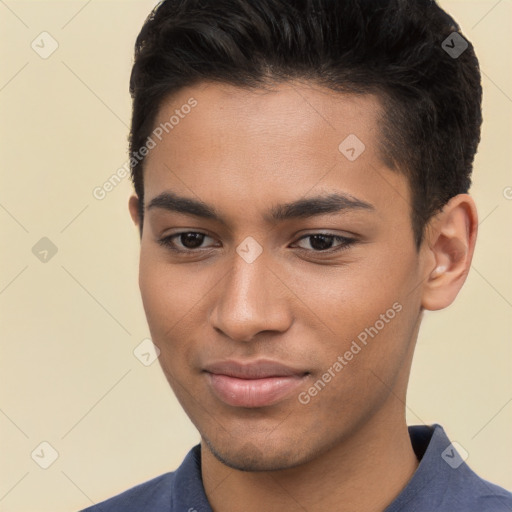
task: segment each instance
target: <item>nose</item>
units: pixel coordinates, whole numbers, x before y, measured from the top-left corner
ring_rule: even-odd
[[[292,318],[287,299],[289,291],[279,278],[276,270],[272,271],[263,254],[250,264],[237,254],[234,254],[234,260],[232,269],[221,282],[217,297],[217,301],[211,312],[210,321],[214,328],[232,339],[237,341],[248,342],[254,339],[256,335],[264,331],[279,332],[284,332],[291,326]]]

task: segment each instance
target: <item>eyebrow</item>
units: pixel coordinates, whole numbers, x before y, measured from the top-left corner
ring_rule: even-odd
[[[309,198],[302,198],[295,201],[274,206],[270,210],[264,217],[267,222],[272,223],[299,218],[306,218],[321,215],[336,213],[343,213],[348,211],[359,210],[375,211],[375,207],[371,204],[344,193],[332,193],[327,195],[321,195]],[[195,199],[180,196],[171,192],[163,192],[151,200],[147,207],[147,211],[157,208],[217,221],[225,225],[228,224],[214,207]]]

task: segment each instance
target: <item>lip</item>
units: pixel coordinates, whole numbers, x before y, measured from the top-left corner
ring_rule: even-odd
[[[229,405],[237,407],[255,408],[273,405],[284,399],[303,382],[308,372],[300,370],[269,360],[260,360],[248,363],[242,363],[234,361],[223,361],[205,366],[204,370],[213,392],[220,400]]]

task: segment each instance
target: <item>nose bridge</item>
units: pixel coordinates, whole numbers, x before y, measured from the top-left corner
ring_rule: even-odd
[[[212,322],[215,327],[231,338],[240,341],[250,341],[259,331],[282,331],[288,329],[290,317],[286,304],[279,286],[279,282],[274,273],[269,270],[265,256],[261,254],[253,260],[243,257],[243,254],[234,253],[232,268],[225,280],[212,314]],[[244,250],[243,242],[238,249]]]

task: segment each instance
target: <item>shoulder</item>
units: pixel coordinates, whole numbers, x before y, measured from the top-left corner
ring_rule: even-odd
[[[171,510],[171,491],[175,475],[175,472],[169,472],[133,487],[117,495],[102,502],[82,510],[81,512],[140,512],[146,510],[154,512],[167,512]]]
[[[431,426],[426,425],[409,427],[413,448],[420,462],[414,475],[397,499],[387,508],[385,512],[408,512],[412,510],[419,512],[497,512],[512,512],[512,493],[482,478],[473,471],[465,461],[467,454],[461,445],[455,442],[452,443],[441,426],[435,424]]]
[[[466,456],[461,456],[457,450],[462,447],[456,443],[451,443],[443,432],[445,442],[438,444],[438,460],[440,459],[437,470],[442,477],[447,487],[443,492],[442,504],[446,510],[459,510],[467,512],[491,512],[512,511],[512,493],[497,485],[486,480],[473,471],[471,467],[465,462]]]
[[[80,512],[183,512],[189,510],[210,510],[202,483],[200,463],[200,445],[196,445],[188,453],[176,471],[166,473],[129,489],[120,494],[85,509]]]
[[[455,473],[451,479],[452,495],[453,502],[459,507],[455,510],[462,510],[470,512],[508,512],[512,511],[512,493],[499,486],[492,483],[476,475],[466,464],[459,473]]]

